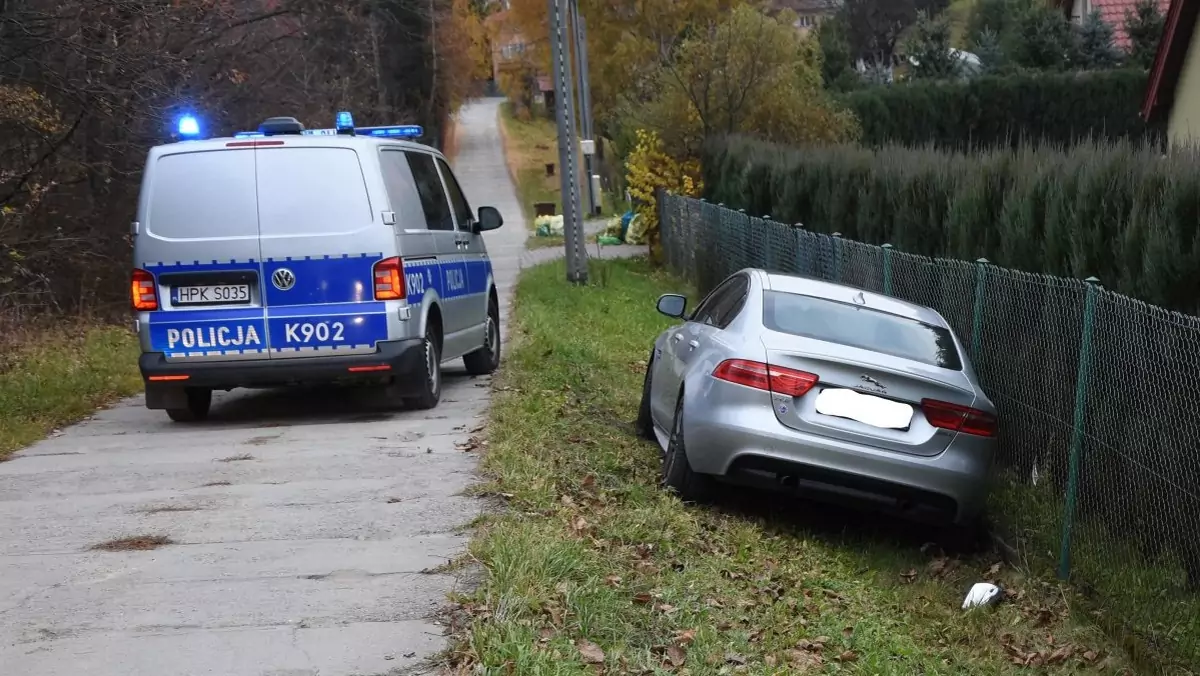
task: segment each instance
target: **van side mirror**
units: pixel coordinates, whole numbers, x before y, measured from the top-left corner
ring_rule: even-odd
[[[687,306],[687,297],[676,294],[665,294],[660,297],[657,302],[657,310],[662,314],[674,318],[684,318]]]
[[[498,209],[490,206],[481,206],[478,211],[478,219],[476,229],[479,232],[494,230],[500,228],[503,224],[503,219]]]

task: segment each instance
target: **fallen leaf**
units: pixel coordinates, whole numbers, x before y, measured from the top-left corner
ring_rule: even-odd
[[[1064,645],[1053,651],[1047,659],[1047,663],[1051,664],[1055,664],[1063,662],[1070,658],[1074,653],[1074,647],[1070,645]]]
[[[586,488],[590,488],[594,486],[596,481],[595,476],[591,474],[586,475],[582,482],[582,487]]]
[[[986,571],[985,576],[986,577],[993,579],[998,575],[1001,569],[1002,565],[1000,562],[994,564]]]
[[[677,631],[675,637],[676,642],[680,645],[688,645],[694,642],[697,631],[696,629],[688,629],[686,630]]]
[[[793,650],[789,652],[789,660],[795,668],[794,673],[798,673],[803,674],[820,667],[824,661],[821,654],[799,650]]]
[[[914,568],[908,571],[901,573],[901,577],[906,583],[910,583],[914,582],[918,574],[917,570]]]
[[[850,650],[846,650],[839,655],[836,659],[840,662],[853,662],[857,660],[858,656],[855,652]]]
[[[664,613],[669,613],[673,612],[676,608],[669,604],[658,604],[656,607],[657,610]]]
[[[589,525],[587,521],[583,516],[578,516],[572,523],[572,529],[578,533],[582,533],[588,529]]]
[[[652,600],[651,594],[644,592],[640,592],[642,593],[635,594],[633,598],[633,602],[640,604],[649,604]]]
[[[744,665],[747,661],[745,657],[739,654],[730,652],[732,653],[726,653],[724,657],[726,663],[738,665]]]
[[[852,638],[854,631],[854,626],[846,626],[842,632],[844,637],[848,640]]]
[[[568,495],[565,494],[561,496],[561,501],[564,506],[570,507],[574,507],[575,503],[573,499]]]
[[[945,573],[948,565],[948,559],[943,558],[939,558],[932,561],[929,565],[929,570],[932,575],[936,577],[939,577]]]
[[[681,667],[686,661],[686,653],[682,647],[674,645],[668,647],[666,653],[668,659],[674,667]]]
[[[1083,653],[1082,658],[1086,661],[1090,663],[1095,662],[1099,656],[1094,650],[1089,650]]]
[[[539,633],[539,642],[543,643],[547,643],[554,637],[555,633],[553,629],[549,627],[543,627]]]
[[[585,663],[592,664],[602,664],[605,660],[605,653],[598,645],[582,639],[577,642],[576,646]]]
[[[606,577],[606,582],[609,586],[618,587],[621,583],[623,579],[619,576],[615,575],[611,575]]]
[[[778,665],[778,658],[774,655],[768,655],[763,658],[764,662],[767,666],[774,667]]]

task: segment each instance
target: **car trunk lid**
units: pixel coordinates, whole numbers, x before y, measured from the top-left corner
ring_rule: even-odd
[[[762,338],[768,364],[818,375],[818,383],[802,396],[794,397],[773,393],[773,408],[779,423],[802,432],[912,455],[933,456],[945,450],[958,433],[936,427],[927,420],[922,402],[931,400],[969,408],[975,401],[974,389],[964,373],[880,353],[767,330]]]

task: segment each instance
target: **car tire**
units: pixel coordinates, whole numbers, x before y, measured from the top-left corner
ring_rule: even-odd
[[[477,376],[491,374],[499,368],[501,357],[501,344],[499,310],[495,299],[489,299],[485,331],[485,342],[483,347],[464,356],[463,360],[466,370],[470,375]]]
[[[424,372],[419,395],[404,398],[403,402],[408,409],[419,410],[427,410],[436,407],[440,400],[442,382],[440,345],[441,337],[436,324],[430,321],[423,341],[424,361]]]
[[[207,418],[211,407],[212,397],[212,390],[201,388],[186,388],[185,393],[188,405],[184,408],[167,409],[167,414],[172,421],[181,423],[198,422]]]
[[[683,436],[684,397],[681,391],[676,407],[668,447],[662,458],[661,482],[663,487],[673,492],[685,503],[702,502],[707,501],[711,496],[714,481],[712,477],[693,471],[688,460]]]
[[[643,385],[641,399],[638,412],[638,416],[635,422],[635,429],[637,436],[645,440],[657,442],[657,438],[655,434],[651,409],[651,381],[654,355],[652,351],[648,360]]]

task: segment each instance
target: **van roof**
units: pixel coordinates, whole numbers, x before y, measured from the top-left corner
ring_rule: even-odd
[[[221,150],[231,147],[231,144],[240,144],[232,147],[249,147],[255,143],[302,147],[376,148],[381,146],[394,147],[423,151],[444,157],[441,152],[431,146],[410,140],[360,135],[312,135],[280,134],[263,137],[223,137],[198,140],[185,140],[154,146],[151,150],[152,154],[158,156],[186,152]]]

